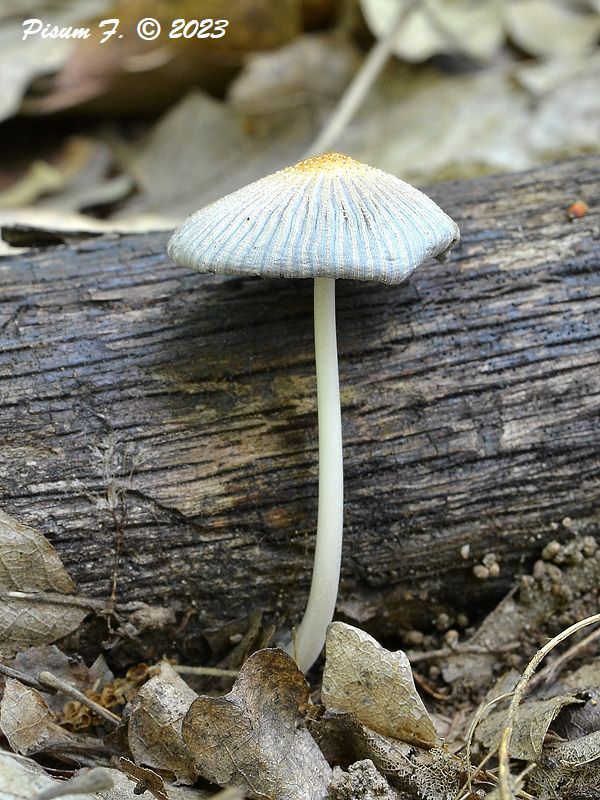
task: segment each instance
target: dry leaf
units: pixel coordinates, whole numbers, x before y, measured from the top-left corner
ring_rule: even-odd
[[[436,179],[477,176],[487,172],[526,170],[549,159],[577,153],[600,151],[599,123],[600,119],[600,54],[593,54],[577,61],[561,59],[560,63],[516,65],[504,70],[482,71],[474,74],[448,77],[431,68],[414,69],[399,64],[391,65],[366,101],[362,110],[340,140],[339,146],[343,151],[416,184]],[[538,87],[533,99],[528,86]]]
[[[326,662],[323,677],[322,697],[326,706],[331,709],[351,712],[359,721],[380,734],[423,746],[430,747],[436,745],[437,737],[435,728],[421,699],[416,690],[409,661],[403,651],[391,652],[385,649],[368,634],[345,623],[335,622],[329,626],[326,642]]]
[[[285,110],[295,106],[305,104],[316,110],[324,105],[328,107],[341,96],[360,63],[360,52],[350,41],[337,36],[325,34],[306,34],[271,52],[254,54],[248,57],[245,67],[231,84],[228,94],[229,101],[238,112],[253,116]]]
[[[4,751],[0,751],[0,797],[4,800],[24,800],[24,798],[35,798],[41,791],[59,784],[54,779],[50,778],[43,768],[33,761]],[[68,800],[84,800],[83,796],[75,797]],[[90,800],[89,795],[85,800]]]
[[[49,113],[86,103],[86,112],[106,114],[162,111],[191,86],[200,86],[215,94],[221,94],[247,52],[276,46],[296,35],[300,29],[300,1],[294,0],[203,0],[200,10],[193,0],[155,0],[152,9],[142,0],[115,0],[103,14],[104,18],[119,19],[119,33],[99,46],[99,19],[88,23],[96,35],[77,42],[67,61],[55,78],[50,91],[27,99],[24,106],[28,113]],[[225,35],[219,38],[200,38],[196,36],[171,36],[174,19],[198,19],[229,20]],[[147,17],[149,10],[162,28],[156,41],[144,41],[137,33],[137,22]]]
[[[149,769],[140,767],[123,757],[119,759],[119,765],[122,770],[133,782],[135,786],[134,791],[137,794],[142,794],[145,790],[150,793],[158,800],[169,800],[165,787],[163,779],[156,773]]]
[[[14,654],[25,646],[52,642],[77,628],[89,611],[81,600],[72,595],[77,589],[69,577],[53,547],[41,534],[0,511],[0,651],[5,656]]]
[[[72,661],[58,648],[54,645],[47,646],[33,647],[20,651],[16,656],[11,666],[33,679],[37,679],[38,674],[44,670],[49,672],[81,691],[90,688],[91,682],[87,667],[82,662]],[[45,701],[52,712],[59,714],[68,698],[63,692],[51,693],[43,693]]]
[[[451,654],[440,661],[444,681],[455,683],[455,692],[464,691],[465,686],[472,690],[489,688],[498,654],[503,649],[527,641],[531,630],[542,629],[549,619],[556,618],[564,609],[564,599],[559,593],[552,590],[553,583],[558,580],[562,590],[568,592],[575,602],[588,593],[594,591],[600,582],[600,560],[596,555],[585,560],[583,569],[580,563],[568,565],[562,569],[539,560],[534,571],[539,576],[534,580],[524,580],[518,599],[512,591],[488,614],[477,630],[465,643],[467,652],[459,652]],[[587,684],[593,686],[599,681],[588,674],[575,682],[565,684],[573,693]],[[577,552],[582,553],[585,546],[585,537],[577,537],[571,542]],[[547,567],[553,567],[550,574]],[[509,691],[515,684],[508,686]],[[468,651],[472,646],[473,652]]]
[[[197,695],[166,661],[160,665],[160,673],[145,683],[129,706],[128,741],[133,756],[137,764],[143,764],[157,769],[171,771],[180,782],[193,783],[198,777],[192,756],[181,737],[182,721]]]
[[[558,743],[548,750],[548,755],[550,755],[564,767],[576,767],[594,761],[600,760],[600,731],[594,731],[594,732],[569,742]]]
[[[4,15],[0,29],[0,120],[6,119],[16,113],[20,106],[22,97],[31,81],[36,77],[54,71],[62,66],[76,45],[74,39],[30,37],[23,41],[23,30],[22,23],[27,13],[22,2]],[[63,27],[71,25],[77,26],[88,14],[102,14],[109,4],[107,0],[72,0],[60,3],[60,13],[46,2],[36,15],[46,23]],[[35,18],[36,14],[32,9],[27,16]]]
[[[552,730],[562,738],[568,740],[575,740],[596,731],[600,730],[600,689],[590,689],[577,692],[576,698],[582,701],[582,705],[570,705],[561,710],[560,714],[553,721]],[[597,682],[600,682],[600,673],[597,678]]]
[[[320,800],[325,797],[332,773],[317,745],[301,722],[301,713],[309,703],[309,690],[303,675],[294,662],[282,649],[267,649],[255,652],[244,664],[230,693],[220,698],[200,696],[192,705],[183,723],[183,738],[194,756],[199,773],[205,778],[223,786],[247,785],[251,797],[293,800]]]
[[[64,177],[60,169],[42,160],[36,160],[32,161],[23,177],[4,191],[0,192],[0,208],[19,207],[33,202],[43,195],[59,192],[65,185]]]
[[[65,782],[51,777],[35,762],[26,758],[0,751],[0,800],[34,800],[41,792],[64,787]],[[116,769],[105,768],[104,773],[112,780],[113,788],[101,790],[92,795],[88,792],[68,795],[68,800],[127,800],[153,800],[153,796],[148,790],[139,795],[135,794],[136,783],[131,781],[124,773]],[[167,786],[168,800],[208,800],[215,793],[199,790],[189,790],[182,787]],[[88,770],[80,770],[77,775],[84,775]]]
[[[589,51],[596,47],[600,30],[600,13],[588,13],[580,6],[560,0],[509,0],[504,7],[505,24],[508,33],[515,44],[530,55],[542,57],[573,55]]]
[[[400,796],[388,783],[369,758],[350,765],[347,772],[342,771],[338,766],[334,768],[332,783],[328,794],[334,800],[356,800],[360,798],[365,800],[376,797],[380,800],[400,800]]]
[[[351,713],[327,711],[323,717],[311,723],[311,730],[315,735],[321,748],[330,762],[346,763],[364,759],[371,760],[379,772],[387,778],[389,783],[405,792],[405,796],[419,800],[445,800],[456,797],[460,786],[464,783],[464,767],[461,761],[445,749],[437,748],[426,750],[376,733],[357,721]]]
[[[0,707],[0,728],[14,751],[23,755],[62,749],[75,741],[74,737],[54,722],[53,716],[42,696],[37,690],[26,686],[19,681],[7,677]]]
[[[561,685],[574,692],[583,689],[591,689],[600,690],[600,657],[591,658],[575,670],[562,674],[560,680]]]
[[[510,746],[510,755],[515,758],[533,761],[538,760],[541,756],[545,738],[551,723],[563,708],[572,704],[581,705],[582,701],[571,695],[562,695],[543,700],[531,700],[521,705],[514,723]],[[495,751],[499,744],[506,721],[507,711],[505,709],[490,713],[487,718],[482,721],[476,730],[476,737],[488,750]]]
[[[73,205],[72,195],[86,191],[91,192],[90,187],[102,180],[110,165],[111,157],[109,149],[101,143],[82,136],[71,136],[53,153],[51,162],[38,159],[34,160],[23,177],[0,194],[0,208],[5,209],[26,206],[34,202],[44,195],[60,193],[58,201],[64,208],[67,204],[66,199]]]
[[[474,59],[485,61],[497,54],[507,33],[515,44],[531,55],[544,57],[574,54],[589,51],[596,46],[600,28],[600,16],[597,8],[558,0],[483,0],[476,2],[469,0],[427,0],[410,13],[394,40],[394,51],[399,58],[411,62],[418,62],[440,53],[464,54]],[[361,6],[368,25],[377,37],[384,37],[395,22],[401,8],[408,5],[409,0],[361,0]]]
[[[414,183],[491,172],[527,169],[545,160],[569,153],[599,150],[600,94],[597,90],[600,73],[600,55],[594,55],[575,63],[519,65],[510,68],[449,77],[432,68],[414,68],[392,63],[367,98],[362,109],[336,145],[341,150]],[[239,117],[225,104],[196,92],[183,100],[159,122],[143,147],[130,153],[122,168],[130,171],[144,194],[128,202],[129,208],[160,211],[179,219],[205,204],[298,159],[316,131],[308,109],[301,107],[274,116],[279,127],[264,138],[243,128]],[[539,87],[532,101],[530,85]]]
[[[13,248],[20,247],[45,246],[67,242],[68,240],[89,238],[106,233],[142,233],[150,231],[172,230],[178,223],[179,219],[153,214],[129,214],[121,219],[109,220],[100,220],[80,214],[37,207],[28,207],[15,210],[0,211],[0,223],[3,239],[0,243],[0,253],[16,253]]]
[[[68,594],[76,592],[75,585],[66,572],[55,550],[43,536],[33,529],[20,523],[0,510],[0,591],[9,590],[27,592],[32,591],[55,592]]]
[[[418,62],[440,53],[461,53],[479,60],[487,60],[493,57],[503,41],[502,0],[452,0],[428,0],[412,11],[395,38],[393,52],[401,59],[411,62]],[[361,0],[361,6],[367,23],[377,38],[386,36],[394,24],[402,7],[408,5],[408,0]]]
[[[144,146],[130,149],[124,168],[131,173],[146,196],[135,200],[135,206],[181,219],[198,208],[271,172],[298,160],[313,135],[313,124],[305,109],[289,114],[280,124],[279,129],[263,139],[256,138],[243,129],[239,116],[227,105],[199,92],[193,92],[168,112],[155,127]]]
[[[36,800],[53,800],[59,797],[70,796],[78,794],[86,794],[95,793],[105,790],[114,788],[114,782],[110,774],[109,770],[103,767],[97,767],[88,770],[84,770],[63,782],[52,787],[47,788],[39,794]],[[169,800],[166,796],[164,800]]]
[[[570,742],[558,743],[544,750],[543,758],[530,774],[527,788],[529,792],[533,792],[536,800],[556,800],[556,798],[569,798],[586,800],[598,797],[600,790],[600,730]]]

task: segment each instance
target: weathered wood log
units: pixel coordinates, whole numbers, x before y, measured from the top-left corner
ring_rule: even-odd
[[[309,588],[317,493],[316,452],[317,435],[310,282],[201,276],[173,266],[165,256],[165,234],[99,238],[12,256],[0,261],[1,508],[44,532],[83,591],[91,596],[143,601],[195,613],[186,625],[191,637],[221,628],[231,631],[254,609],[264,610],[266,619],[287,624],[298,619]],[[581,532],[597,535],[600,529],[600,158],[585,157],[529,172],[439,185],[430,193],[460,224],[463,241],[447,264],[430,263],[399,288],[338,281],[338,330],[346,467],[346,537],[339,611],[379,635],[431,620],[443,604],[474,616],[509,586],[516,572],[538,555],[544,542]],[[471,570],[491,551],[501,565],[499,577],[477,581]],[[565,209],[580,195],[591,205],[586,217],[570,222]]]

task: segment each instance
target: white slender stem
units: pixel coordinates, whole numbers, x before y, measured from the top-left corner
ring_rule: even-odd
[[[306,610],[300,626],[296,630],[290,650],[302,671],[308,670],[318,657],[324,645],[327,626],[332,620],[335,609],[339,581],[342,545],[343,511],[343,473],[341,417],[337,355],[335,311],[335,280],[331,278],[316,278],[314,282],[314,318],[316,371],[317,379],[319,442],[319,494],[317,532],[312,581]]]

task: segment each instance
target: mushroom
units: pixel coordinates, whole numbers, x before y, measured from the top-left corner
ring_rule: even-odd
[[[314,319],[319,438],[319,493],[317,532],[312,581],[306,611],[288,649],[302,670],[307,671],[319,656],[335,609],[341,562],[343,515],[343,475],[341,418],[335,321],[335,280],[341,278],[399,284],[431,256],[443,261],[460,236],[457,225],[429,197],[398,178],[341,154],[329,153],[306,160],[263,178],[212,203],[191,215],[175,232],[168,244],[168,255],[177,264],[202,272],[314,279]]]

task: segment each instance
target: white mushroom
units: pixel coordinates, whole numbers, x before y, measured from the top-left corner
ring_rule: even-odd
[[[294,278],[314,278],[315,350],[317,381],[319,437],[319,506],[313,575],[307,607],[289,650],[305,672],[317,659],[324,644],[326,628],[333,618],[338,590],[342,546],[343,500],[342,440],[335,323],[335,278],[347,278],[397,284],[409,276],[418,266],[434,256],[442,261],[459,238],[459,228],[430,198],[398,178],[340,154],[328,153],[302,162],[261,179],[195,212],[180,226],[169,241],[168,254],[175,263],[203,272]]]

